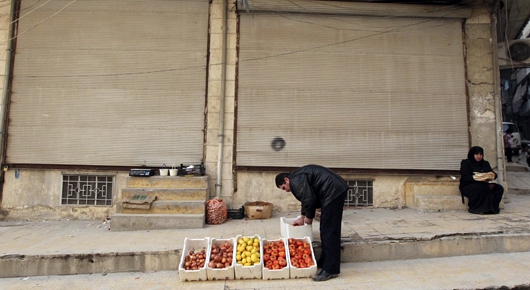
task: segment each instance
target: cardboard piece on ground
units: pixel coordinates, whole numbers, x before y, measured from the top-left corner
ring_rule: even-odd
[[[259,201],[256,201],[252,202],[247,202],[244,206],[245,213],[248,218],[251,219],[268,219],[271,217],[272,211],[272,204],[267,202]]]

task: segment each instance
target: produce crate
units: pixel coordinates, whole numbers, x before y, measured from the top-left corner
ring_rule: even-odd
[[[290,278],[299,278],[310,277],[311,275],[315,275],[317,272],[317,266],[313,248],[311,243],[311,239],[309,237],[305,237],[300,239],[295,239],[296,241],[300,241],[304,243],[308,243],[311,251],[311,255],[310,255],[313,262],[313,265],[309,267],[305,268],[301,268],[293,266],[292,261],[294,257],[290,257],[288,261],[290,270]],[[287,241],[288,243],[288,238]]]
[[[262,264],[263,266],[262,270],[263,272],[262,274],[263,280],[287,279],[291,278],[290,277],[290,275],[289,254],[288,247],[286,239],[282,238],[279,239],[271,240],[264,239],[263,238],[261,243],[262,253],[265,254],[263,250],[264,246],[269,244],[273,242],[282,241],[283,241],[286,248],[286,254],[287,264],[284,268],[276,270],[271,270],[265,267],[265,260]]]
[[[218,239],[212,238],[210,242],[209,249],[209,253],[207,261],[207,267],[206,266],[208,280],[227,280],[225,279],[231,280],[235,279],[234,267],[235,261],[236,250],[235,245],[235,238],[225,239]],[[215,245],[219,247],[223,243],[228,242],[233,248],[232,254],[233,256],[232,262],[230,267],[224,268],[211,268],[208,264],[210,262],[210,258],[212,254],[211,251],[212,246]]]
[[[283,237],[287,239],[290,238],[300,238],[309,237],[312,242],[313,238],[312,224],[307,225],[293,226],[293,224],[297,218],[290,218],[280,217],[280,226],[282,238]]]
[[[179,269],[179,275],[181,281],[203,281],[207,280],[207,269],[206,271],[207,264],[207,259],[204,266],[197,270],[185,270],[185,258],[191,250],[196,252],[205,249],[206,251],[206,259],[209,257],[209,250],[210,238],[207,237],[203,239],[189,239],[186,237],[184,241],[184,245],[182,254],[178,269]]]
[[[262,201],[256,201],[252,202],[249,202],[245,203],[244,207],[245,213],[249,219],[253,220],[254,219],[268,219],[271,217],[273,205],[274,204]]]
[[[240,239],[247,237],[253,239],[253,240],[257,238],[259,241],[259,262],[251,266],[244,266],[237,263],[237,258],[234,265],[235,269],[235,279],[262,279],[262,272],[263,262],[262,257],[263,249],[261,245],[262,244],[261,239],[259,235],[249,236],[245,236],[237,235],[236,238],[236,245],[238,245]],[[236,251],[237,254],[237,248]]]

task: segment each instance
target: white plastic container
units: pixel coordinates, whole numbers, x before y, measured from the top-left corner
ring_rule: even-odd
[[[313,240],[312,224],[307,225],[293,226],[293,224],[297,218],[289,218],[281,217],[280,219],[281,235],[286,239],[290,238],[294,238],[301,239],[299,238],[309,237],[312,242],[312,238]]]
[[[234,266],[235,268],[235,279],[261,279],[262,277],[263,258],[262,251],[263,253],[262,243],[261,239],[259,235],[249,236],[245,236],[237,235],[236,238],[236,248],[239,243],[239,240],[247,237],[253,239],[257,238],[260,242],[259,243],[260,250],[259,248],[260,262],[255,264],[251,266],[245,266],[238,264],[236,259]],[[237,248],[236,251],[237,254]]]
[[[212,238],[210,242],[208,259],[206,264],[207,276],[208,280],[231,280],[235,279],[235,275],[234,268],[236,252],[235,243],[235,238],[225,239],[218,239]],[[232,253],[233,257],[231,266],[224,268],[213,268],[209,267],[208,263],[210,262],[210,256],[212,255],[211,250],[213,245],[219,246],[225,242],[229,242],[233,249]]]
[[[291,278],[290,277],[290,266],[288,261],[287,264],[284,268],[276,270],[271,270],[265,267],[265,263],[264,259],[262,264],[263,266],[262,270],[263,272],[262,274],[263,280],[287,279]],[[268,243],[276,242],[280,240],[284,242],[286,255],[286,260],[289,261],[289,253],[288,249],[287,240],[283,238],[272,240],[262,239],[261,248],[261,252],[265,254],[264,250],[264,246],[270,244]]]
[[[197,270],[186,270],[184,266],[185,262],[185,258],[191,250],[196,251],[206,250],[206,257],[209,258],[209,249],[210,239],[211,238],[207,237],[203,239],[191,239],[185,238],[183,250],[180,262],[178,267],[179,271],[180,280],[184,282],[185,281],[207,281],[207,269],[206,271],[207,264],[206,260],[203,267]]]
[[[309,237],[305,237],[300,239],[296,238],[297,241],[301,241],[305,243],[309,243],[311,251],[311,256],[313,263],[313,265],[307,268],[298,268],[294,266],[293,266],[291,257],[289,257],[288,264],[289,264],[290,272],[290,278],[300,278],[309,277],[316,274],[317,272],[317,266],[313,248],[312,245],[311,240]]]

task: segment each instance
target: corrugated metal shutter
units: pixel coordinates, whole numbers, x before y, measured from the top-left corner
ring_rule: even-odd
[[[33,0],[22,0],[14,69],[13,92],[11,98],[7,159],[7,163],[28,164],[55,164],[133,166],[159,166],[163,163],[195,163],[201,161],[203,155],[205,92],[209,2],[193,0],[76,0],[59,0],[44,2]]]
[[[238,99],[237,166],[297,166],[314,163],[336,168],[415,169],[451,170],[458,169],[459,161],[468,151],[468,132],[462,33],[462,21],[457,19],[439,19],[296,14],[252,14],[242,13],[240,25],[240,51]],[[270,142],[278,137],[285,139],[285,148],[276,152]]]

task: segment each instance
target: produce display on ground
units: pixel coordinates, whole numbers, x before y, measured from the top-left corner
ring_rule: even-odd
[[[237,279],[262,279],[266,280],[275,279],[304,278],[316,274],[316,262],[310,238],[284,238],[273,240],[262,239],[257,235],[252,236],[237,236],[236,238],[224,239],[207,238],[201,239],[190,239],[186,238],[179,268],[180,281],[191,281]]]

